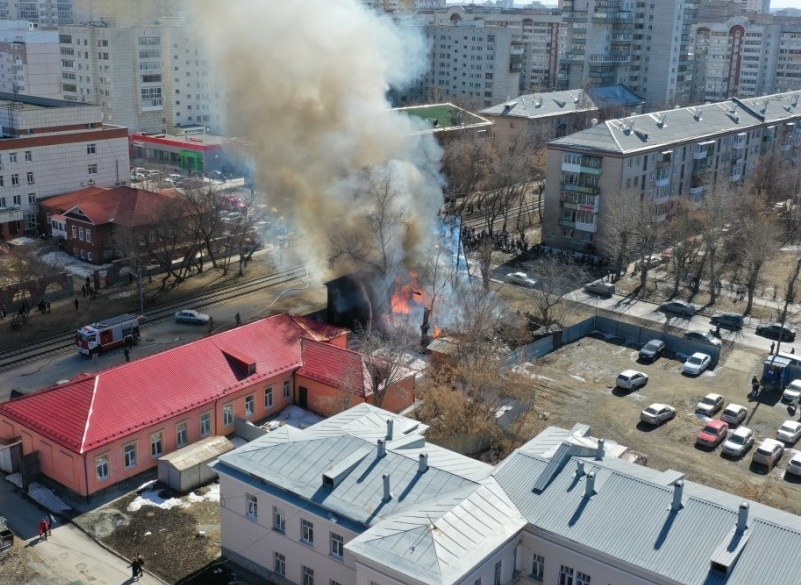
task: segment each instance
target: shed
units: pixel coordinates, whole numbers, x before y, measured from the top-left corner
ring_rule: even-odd
[[[163,456],[158,459],[158,480],[179,493],[185,493],[216,478],[218,474],[208,466],[209,462],[234,449],[234,445],[225,436],[211,436],[169,454]]]

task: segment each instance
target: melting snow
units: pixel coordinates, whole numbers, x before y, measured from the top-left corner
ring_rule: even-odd
[[[144,506],[152,506],[164,509],[169,509],[178,507],[185,508],[190,507],[192,503],[207,501],[219,501],[220,497],[219,484],[211,484],[203,495],[199,495],[194,492],[182,497],[165,498],[161,496],[162,490],[158,489],[157,490],[151,489],[143,492],[127,506],[127,511],[132,512],[140,510]]]
[[[28,488],[28,496],[35,501],[47,509],[54,512],[61,512],[71,510],[71,507],[68,505],[57,495],[53,491],[37,482],[32,482]]]
[[[325,419],[324,418],[294,405],[290,405],[281,411],[275,419],[265,424],[262,428],[272,430],[283,424],[287,424],[299,429],[304,429],[317,423]]]
[[[83,262],[68,254],[62,251],[56,251],[45,254],[40,257],[41,261],[51,266],[60,268],[69,273],[81,277],[92,276],[95,270],[100,270],[109,268],[112,264],[107,264],[99,266]]]
[[[571,375],[570,377],[580,382],[586,382],[586,381],[583,377],[576,375]]]
[[[21,473],[17,472],[9,475],[5,479],[10,482],[19,488],[23,488]]]

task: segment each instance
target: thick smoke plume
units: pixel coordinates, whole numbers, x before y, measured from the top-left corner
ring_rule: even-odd
[[[410,228],[394,252],[401,262],[428,248],[434,236],[434,225],[442,199],[438,172],[440,152],[432,137],[418,135],[419,128],[407,116],[391,111],[386,95],[391,86],[403,87],[423,72],[427,63],[425,42],[417,29],[396,26],[387,18],[376,15],[353,0],[312,0],[284,2],[273,0],[239,0],[222,4],[214,0],[192,3],[195,22],[199,20],[217,62],[229,102],[227,133],[247,141],[255,153],[256,184],[266,192],[269,205],[277,207],[302,234],[303,244],[322,268],[327,264],[331,234],[365,230],[363,201],[354,197],[363,169],[386,163],[400,196],[394,205],[405,212]]]

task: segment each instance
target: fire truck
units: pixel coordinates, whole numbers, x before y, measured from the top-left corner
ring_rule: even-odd
[[[76,331],[75,344],[77,351],[87,356],[91,356],[116,347],[134,345],[140,337],[140,318],[132,314],[124,314],[82,327]]]

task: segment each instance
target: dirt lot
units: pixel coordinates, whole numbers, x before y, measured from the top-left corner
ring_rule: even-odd
[[[758,372],[764,355],[743,349],[725,349],[720,365],[696,378],[680,375],[681,360],[665,356],[652,365],[637,362],[637,347],[624,344],[622,340],[588,337],[563,348],[528,366],[527,370],[540,378],[539,405],[547,414],[549,424],[570,428],[577,423],[590,424],[594,436],[610,438],[647,456],[649,467],[662,470],[669,468],[684,472],[690,480],[748,497],[797,514],[801,513],[801,484],[784,479],[783,467],[792,454],[787,449],[778,466],[769,472],[764,466],[751,465],[751,451],[739,460],[722,457],[720,448],[710,452],[694,446],[696,435],[705,422],[694,415],[694,407],[699,398],[710,392],[722,394],[728,403],[733,402],[746,406],[750,412],[745,424],[755,432],[757,444],[762,438],[774,438],[776,430],[784,420],[791,419],[787,407],[778,401],[778,396],[762,396],[759,402],[748,402],[747,395],[751,376]],[[678,411],[677,417],[657,429],[639,422],[639,412],[654,401],[673,405]],[[632,394],[615,388],[614,380],[619,372],[629,367],[649,373],[649,384]]]

